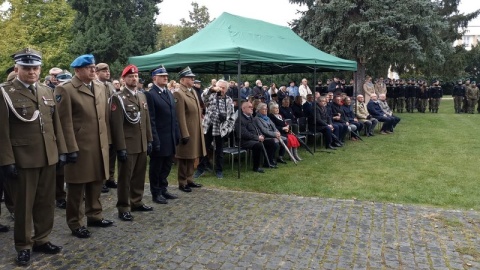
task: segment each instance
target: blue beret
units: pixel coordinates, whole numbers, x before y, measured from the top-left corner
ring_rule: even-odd
[[[85,54],[78,57],[70,64],[71,68],[78,68],[93,64],[95,64],[95,60],[93,55],[89,54]]]

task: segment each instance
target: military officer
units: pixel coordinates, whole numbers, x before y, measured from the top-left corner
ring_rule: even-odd
[[[403,113],[404,107],[405,107],[406,87],[404,84],[405,82],[405,80],[401,79],[403,80],[400,80],[399,84],[396,88],[396,101],[397,99],[396,108],[397,108],[396,112]]]
[[[114,85],[110,81],[110,74],[109,65],[105,63],[98,63],[96,66],[96,72],[97,78],[100,83],[104,84],[107,92],[108,99],[110,99],[112,95],[116,92]],[[106,193],[109,192],[109,188],[113,188],[113,189],[117,188],[117,184],[114,177],[115,171],[116,155],[116,151],[111,144],[109,151],[109,178],[105,182],[102,188],[102,193]]]
[[[119,218],[124,221],[132,221],[133,217],[130,211],[152,211],[153,208],[144,204],[143,199],[147,161],[147,153],[150,154],[152,147],[152,135],[147,102],[145,95],[137,89],[138,77],[138,68],[134,65],[129,65],[122,71],[122,77],[125,82],[125,88],[121,91],[112,96],[110,104],[111,114],[110,122],[113,146],[117,151],[117,155],[119,163],[118,168],[117,208]]]
[[[443,97],[443,92],[441,86],[439,86],[439,81],[434,79],[433,84],[429,89],[429,96],[431,99],[431,112],[434,113],[438,113],[438,110],[441,98]]]
[[[149,176],[152,199],[155,203],[164,204],[168,204],[167,199],[176,199],[177,196],[168,192],[168,182],[167,178],[170,174],[173,160],[180,137],[180,135],[176,113],[176,108],[173,94],[167,89],[168,79],[168,74],[166,69],[162,65],[152,72],[153,85],[150,91],[145,93],[147,99],[153,138],[153,150],[150,156]]]
[[[454,100],[454,109],[457,114],[462,112],[462,106],[463,100],[465,96],[466,90],[463,84],[462,80],[459,80],[457,85],[455,85],[452,92],[452,96]]]
[[[176,104],[176,111],[180,132],[181,139],[176,151],[176,157],[178,160],[178,182],[180,191],[191,192],[193,188],[198,188],[202,186],[193,181],[194,167],[194,163],[195,159],[206,155],[206,150],[203,132],[201,116],[201,107],[199,102],[199,98],[196,93],[192,88],[194,83],[195,76],[188,66],[179,73],[180,81],[180,87],[178,91],[174,92],[174,96]]]
[[[17,255],[16,262],[20,265],[27,265],[30,260],[30,251],[52,254],[60,253],[62,247],[51,244],[48,238],[53,226],[55,203],[55,176],[56,164],[63,166],[66,160],[66,148],[56,104],[51,90],[38,82],[41,70],[42,58],[40,52],[28,48],[14,54],[15,68],[17,76],[13,81],[1,85],[1,96],[4,101],[0,102],[0,121],[2,125],[0,133],[0,164],[6,177],[15,180],[14,184],[16,192],[15,201],[15,211],[14,238]],[[34,233],[32,237],[32,224]]]
[[[70,64],[76,73],[70,81],[56,87],[54,92],[57,103],[67,148],[67,164],[64,169],[65,181],[68,186],[66,215],[67,223],[73,235],[79,238],[88,238],[91,234],[83,222],[84,213],[87,217],[87,226],[104,227],[112,226],[113,222],[102,217],[102,206],[100,200],[100,195],[104,180],[108,178],[109,138],[109,110],[105,86],[95,79],[95,61],[93,55],[81,55]],[[85,212],[82,206],[85,197]]]
[[[466,87],[466,93],[465,95],[467,99],[467,103],[468,105],[467,109],[467,113],[474,114],[475,106],[479,98],[479,94],[478,89],[475,83],[471,84],[470,81],[470,79],[467,79],[465,83]]]

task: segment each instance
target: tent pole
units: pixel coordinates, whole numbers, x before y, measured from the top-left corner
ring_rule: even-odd
[[[240,92],[241,94],[241,89],[238,89],[237,94],[237,111],[238,115],[237,117],[238,121],[238,125],[236,129],[238,132],[237,139],[238,137],[238,144],[237,148],[238,154],[237,152],[238,159],[238,163],[237,178],[240,179],[240,175],[241,165],[240,166],[241,160],[240,156],[241,144],[241,120],[242,118],[240,112],[241,114],[241,97]],[[238,59],[237,72],[237,82],[240,87],[241,73],[241,63],[240,59]],[[246,167],[249,164],[245,164]]]
[[[314,89],[313,93],[314,99],[313,110],[314,116],[313,114],[314,120],[314,129],[313,134],[316,134],[316,124],[317,126],[316,119],[316,106],[317,102],[315,96],[316,98],[315,83],[316,81],[317,83],[316,75],[317,77],[316,72],[317,68],[315,66],[314,68],[314,72],[313,89]],[[315,141],[314,142],[314,149],[313,151],[315,154],[316,150],[316,136],[313,136]],[[307,125],[308,127],[308,122]]]

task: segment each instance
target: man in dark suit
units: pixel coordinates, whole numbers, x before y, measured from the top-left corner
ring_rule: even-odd
[[[56,164],[60,167],[64,165],[67,159],[65,154],[67,150],[53,93],[48,87],[38,82],[41,70],[42,58],[40,52],[27,48],[14,54],[16,77],[12,82],[3,83],[0,99],[7,101],[0,103],[0,122],[3,126],[0,130],[0,165],[7,178],[14,180],[16,194],[14,206],[15,210],[14,239],[17,254],[16,261],[18,265],[24,266],[30,262],[30,251],[52,254],[60,253],[62,247],[54,245],[49,241],[49,235],[52,230],[54,221]]]
[[[167,199],[177,199],[176,195],[169,193],[167,189],[168,185],[167,177],[169,176],[172,167],[173,157],[176,152],[176,145],[178,144],[180,135],[176,116],[175,101],[172,93],[167,89],[168,79],[168,74],[165,68],[162,66],[152,72],[153,85],[150,91],[145,93],[147,99],[150,116],[150,121],[152,129],[153,143],[153,149],[150,155],[149,177],[150,183],[150,189],[153,201],[160,204],[167,204]]]
[[[367,108],[370,115],[374,118],[383,123],[381,130],[381,134],[383,135],[392,133],[391,131],[393,128],[393,124],[395,120],[387,115],[381,108],[376,94],[372,94],[371,99],[367,105]]]

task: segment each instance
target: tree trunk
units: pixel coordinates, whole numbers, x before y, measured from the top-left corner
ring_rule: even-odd
[[[360,61],[357,61],[357,71],[355,72],[355,76],[354,95],[356,100],[356,96],[360,94],[364,95],[363,88],[364,81],[365,79],[365,74],[366,68],[365,63],[361,63]]]

